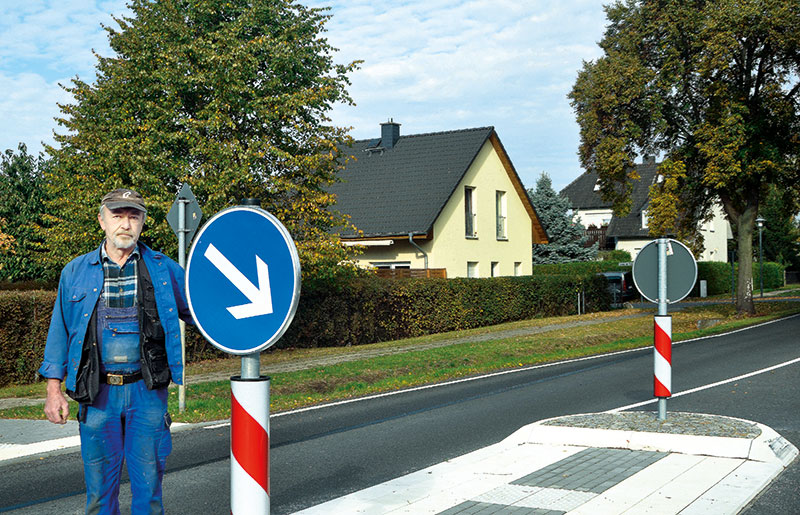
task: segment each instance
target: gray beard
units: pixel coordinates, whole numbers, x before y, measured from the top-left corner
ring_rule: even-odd
[[[128,238],[122,239],[117,236],[112,237],[112,242],[116,248],[123,250],[129,249],[136,245],[136,240],[132,238]]]

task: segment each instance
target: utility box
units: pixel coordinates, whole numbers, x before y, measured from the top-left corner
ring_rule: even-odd
[[[700,280],[700,297],[705,299],[708,295],[707,294],[707,281],[705,280]]]

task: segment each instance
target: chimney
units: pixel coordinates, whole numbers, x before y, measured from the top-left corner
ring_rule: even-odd
[[[381,124],[381,146],[387,149],[392,149],[399,139],[400,135],[400,124],[394,122],[390,118],[389,121]]]

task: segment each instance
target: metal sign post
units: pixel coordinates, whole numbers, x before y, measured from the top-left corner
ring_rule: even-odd
[[[288,231],[274,216],[260,208],[257,200],[248,200],[245,204],[224,210],[212,217],[199,232],[191,248],[186,269],[186,288],[189,307],[199,330],[210,343],[223,351],[241,356],[241,375],[231,377],[231,514],[269,513],[270,505],[269,456],[269,400],[270,378],[260,375],[260,352],[275,343],[285,332],[292,320],[299,300],[300,286],[300,264],[296,247]]]
[[[633,281],[644,298],[659,305],[657,314],[654,318],[654,396],[658,398],[658,420],[665,420],[667,399],[671,396],[672,319],[667,313],[668,304],[678,302],[688,295],[696,282],[697,274],[696,261],[687,247],[678,241],[660,237],[644,246],[637,256],[633,266]]]
[[[659,346],[654,344],[654,374],[656,385],[654,390],[658,399],[658,420],[666,420],[666,407],[667,399],[671,394],[671,341],[670,346],[669,358],[665,359],[669,365],[665,370],[661,370],[663,376],[659,379],[659,356],[666,358],[660,351]],[[660,238],[657,243],[658,247],[658,317],[667,317],[667,250],[668,240],[665,238]],[[658,383],[664,386],[663,390],[659,392]],[[658,321],[655,322],[657,333]]]
[[[167,220],[171,227],[178,237],[179,242],[178,249],[179,265],[185,269],[186,265],[186,248],[188,241],[192,238],[200,223],[202,212],[198,203],[189,185],[184,182],[167,216]],[[185,333],[185,322],[179,320],[183,373],[179,387],[179,411],[184,413],[186,405],[185,385],[186,381],[186,356]]]

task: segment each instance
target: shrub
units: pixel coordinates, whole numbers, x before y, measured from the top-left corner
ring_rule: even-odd
[[[632,258],[630,252],[622,250],[612,250],[610,251],[601,251],[599,255],[603,261],[624,262],[631,262]]]
[[[619,266],[619,263],[624,261],[589,261],[585,262],[576,262],[555,264],[537,265],[533,266],[533,276],[546,275],[569,275],[586,276],[602,272],[613,271],[631,271],[632,266]]]
[[[0,291],[0,386],[18,383],[30,383],[35,381],[37,376],[36,372],[42,361],[49,324],[56,295],[55,291]]]
[[[537,317],[573,314],[577,312],[577,296],[582,292],[585,296],[585,311],[608,310],[610,301],[605,279],[599,276],[570,274],[476,279],[409,279],[397,280],[374,277],[352,278],[334,283],[320,282],[304,284],[295,318],[285,335],[276,343],[276,348],[342,346],[372,343],[441,332],[472,328]],[[56,291],[0,291],[0,385],[35,382],[42,359]],[[187,325],[186,346],[187,362],[226,355],[206,342],[194,327]]]
[[[731,267],[729,263],[723,262],[697,262],[697,281],[690,295],[695,297],[700,295],[699,285],[701,280],[707,281],[707,294],[710,296],[731,292]]]
[[[475,279],[412,279],[396,280],[373,277],[350,280],[346,285],[332,286],[321,285],[303,290],[295,318],[290,328],[278,343],[277,347],[314,347],[356,345],[490,325],[542,316],[566,315],[577,312],[577,293],[585,292],[587,311],[608,310],[610,301],[604,277],[570,275],[561,275]]]

